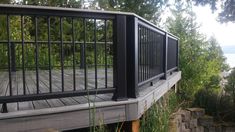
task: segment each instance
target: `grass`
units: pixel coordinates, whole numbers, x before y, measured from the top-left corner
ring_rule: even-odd
[[[141,123],[140,130],[142,132],[168,132],[169,128],[168,126],[170,115],[178,108],[179,104],[178,98],[177,98],[176,94],[172,91],[171,91],[165,95],[160,99],[156,102],[154,103],[150,109],[146,111],[141,119]]]
[[[140,131],[143,132],[168,132],[169,128],[168,126],[170,117],[170,115],[178,109],[180,105],[179,102],[180,102],[173,90],[171,90],[156,102],[153,104],[151,108],[146,111],[140,120]],[[95,111],[95,107],[94,104],[92,108],[92,106],[89,106],[93,109],[90,112],[90,120],[91,118],[90,125],[92,125],[88,128],[80,130],[79,131],[83,132],[87,131],[94,132],[107,132],[112,131],[114,132],[125,131],[125,125],[129,124],[127,122],[123,122],[106,125],[105,125],[103,121],[101,120],[97,123],[93,122],[96,120],[94,117],[96,113]]]

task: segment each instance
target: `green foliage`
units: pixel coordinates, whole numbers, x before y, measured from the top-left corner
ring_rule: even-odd
[[[82,4],[81,6],[81,0],[24,0],[20,1],[15,1],[19,3],[17,4],[32,5],[48,6],[61,7],[66,7],[81,8]]]
[[[216,117],[218,113],[219,112],[217,107],[219,106],[217,106],[218,100],[218,93],[217,93],[211,89],[202,89],[198,91],[195,95],[195,99],[193,103],[194,108],[195,107],[199,107],[204,108],[207,114],[211,115]]]
[[[179,104],[178,98],[177,98],[176,94],[172,91],[171,91],[155,103],[152,106],[152,107],[145,112],[141,120],[141,124],[140,131],[143,132],[167,132],[169,128],[168,127],[170,115],[173,112],[178,108]]]
[[[227,83],[225,87],[225,91],[232,97],[234,105],[235,107],[235,69],[233,69],[229,75],[227,79]]]
[[[177,35],[180,39],[180,69],[182,72],[182,79],[180,83],[182,98],[187,99],[193,100],[194,95],[201,89],[205,87],[210,81],[211,77],[218,76],[220,72],[224,70],[225,64],[225,60],[223,56],[222,51],[218,44],[218,43],[214,37],[208,40],[207,41],[206,37],[199,32],[199,25],[195,22],[196,18],[194,14],[188,6],[187,4],[182,3],[178,2],[180,3],[176,3],[175,9],[171,9],[173,14],[173,17],[168,18],[167,22],[167,27],[170,32]]]
[[[120,11],[131,12],[135,13],[148,20],[156,24],[160,21],[161,17],[161,13],[164,9],[165,8],[168,1],[169,0],[94,0],[93,4],[94,3],[98,3],[101,9],[116,11]]]
[[[95,27],[96,27],[97,57],[97,61],[98,65],[104,65],[106,57],[105,56],[105,50],[107,51],[107,64],[112,66],[113,60],[113,50],[112,37],[112,22],[107,20],[107,32],[106,36],[107,40],[107,45],[105,49],[105,21],[97,19],[96,22],[96,26],[94,26],[94,19],[86,19],[86,32],[84,32],[84,28],[83,19],[77,18],[74,21],[74,29],[75,51],[75,63],[78,67],[81,63],[81,59],[82,47],[86,52],[86,62],[89,69],[95,61],[94,57],[95,53],[94,46],[95,46],[94,42],[95,38],[94,31]],[[35,65],[35,57],[36,46],[35,42],[36,36],[35,21],[35,17],[28,16],[24,16],[23,18],[24,46],[24,53],[22,51],[21,16],[12,16],[9,18],[10,22],[10,41],[15,45],[16,59],[16,63],[17,69],[22,68],[22,58],[23,54],[25,58],[25,65],[26,69],[34,69]],[[51,60],[52,68],[59,68],[61,64],[60,59],[61,61],[60,54],[61,50],[60,43],[61,45],[61,40],[60,36],[63,35],[64,65],[72,67],[73,63],[73,57],[72,32],[72,18],[67,17],[62,19],[63,22],[61,26],[63,31],[61,34],[60,29],[60,17],[50,17],[50,30],[51,50],[51,54],[50,58]],[[47,17],[42,16],[37,18],[38,31],[37,35],[38,47],[39,69],[48,69],[49,64],[48,33],[48,26]],[[0,50],[1,59],[0,57],[0,69],[6,69],[8,62],[8,57],[7,42],[0,45],[1,49]],[[0,34],[0,40],[8,41],[7,34],[6,16],[0,16],[1,23],[0,26],[4,30]],[[86,33],[86,43],[83,47],[84,41],[84,33]]]

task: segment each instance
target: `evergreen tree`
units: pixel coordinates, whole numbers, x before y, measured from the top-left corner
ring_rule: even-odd
[[[94,3],[98,3],[99,7],[102,9],[107,10],[118,11],[131,12],[135,13],[140,16],[156,24],[158,24],[161,18],[161,16],[160,18],[162,12],[165,8],[167,5],[168,0],[94,0],[93,4]]]
[[[212,81],[214,76],[218,77],[220,72],[223,70],[224,58],[222,52],[221,54],[221,49],[215,39],[207,40],[205,36],[199,32],[199,27],[196,22],[196,18],[190,7],[188,4],[181,2],[177,2],[175,8],[171,9],[173,17],[168,18],[167,22],[167,27],[170,32],[177,35],[180,39],[180,68],[182,72],[181,89],[184,98],[188,99],[192,99],[193,95],[203,88]]]

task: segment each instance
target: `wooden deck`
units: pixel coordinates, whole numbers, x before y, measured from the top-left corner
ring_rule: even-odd
[[[37,109],[23,110],[6,113],[0,113],[0,124],[1,132],[18,131],[36,131],[40,132],[51,128],[59,130],[66,130],[87,127],[92,124],[91,123],[93,119],[97,123],[94,125],[114,123],[126,121],[130,121],[138,119],[143,115],[145,111],[151,107],[154,102],[155,102],[174,86],[176,85],[181,78],[181,72],[174,72],[165,80],[160,80],[155,83],[151,86],[147,88],[141,89],[140,94],[138,98],[129,99],[125,101],[111,101],[112,94],[97,95],[94,103],[88,103],[86,97],[79,97],[59,99],[39,101],[40,102],[45,102],[41,104],[46,104],[47,104],[47,107]],[[60,102],[61,106],[54,107],[53,102]],[[78,102],[81,98],[85,99],[83,103]],[[33,101],[32,104],[40,104]],[[90,98],[94,99],[95,95]],[[28,102],[22,102],[27,103]]]
[[[26,110],[31,110],[47,108],[61,107],[64,106],[81,104],[88,103],[89,101],[93,102],[97,102],[111,100],[113,94],[98,94],[100,95],[81,96],[77,97],[73,97],[53,99],[42,100],[34,101],[20,102],[12,103],[8,103],[8,108],[9,112],[12,112]],[[16,72],[12,72],[12,89],[13,95],[23,95],[23,82],[22,71],[18,71]],[[26,94],[36,94],[36,76],[35,71],[25,71],[25,82]],[[39,70],[39,93],[49,93],[49,71],[45,70]],[[9,81],[8,72],[0,72],[0,96],[9,96]],[[52,91],[55,92],[61,91],[61,70],[52,70]],[[64,91],[73,91],[73,71],[64,69]],[[84,70],[76,69],[76,89],[79,90],[85,89],[84,84]],[[87,89],[95,89],[95,73],[94,69],[87,69]],[[97,76],[98,88],[105,88],[105,69],[97,69]],[[113,74],[112,69],[107,69],[107,87],[113,87]],[[0,106],[1,109],[1,103]]]

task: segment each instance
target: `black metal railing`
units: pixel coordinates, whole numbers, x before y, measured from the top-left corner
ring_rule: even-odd
[[[139,49],[138,54],[138,60],[139,64],[138,65],[139,77],[138,82],[140,83],[145,81],[149,79],[158,75],[162,75],[163,72],[164,74],[163,67],[163,53],[164,37],[164,33],[157,30],[151,27],[148,28],[148,26],[140,22],[139,24],[138,39],[138,45]]]
[[[128,36],[127,43],[128,43],[127,48],[128,54],[127,59],[128,79],[127,77],[128,83],[128,90],[128,97],[138,97],[138,89],[144,87],[153,85],[156,80],[163,79],[167,79],[167,75],[172,72],[178,69],[178,53],[179,55],[178,49],[179,45],[178,38],[173,35],[162,30],[157,27],[144,19],[138,16],[133,16],[128,18],[128,23],[127,21],[128,26],[127,31],[128,33],[127,38]]]
[[[113,100],[124,100],[130,97],[134,97],[138,96],[138,89],[144,85],[152,83],[154,80],[162,78],[166,79],[168,73],[178,69],[178,39],[174,36],[160,29],[137,15],[130,13],[95,11],[48,7],[22,6],[0,5],[0,19],[1,23],[0,28],[0,79],[0,104],[3,104],[2,112],[7,112],[6,103],[27,101],[56,98],[106,93],[114,93]]]

